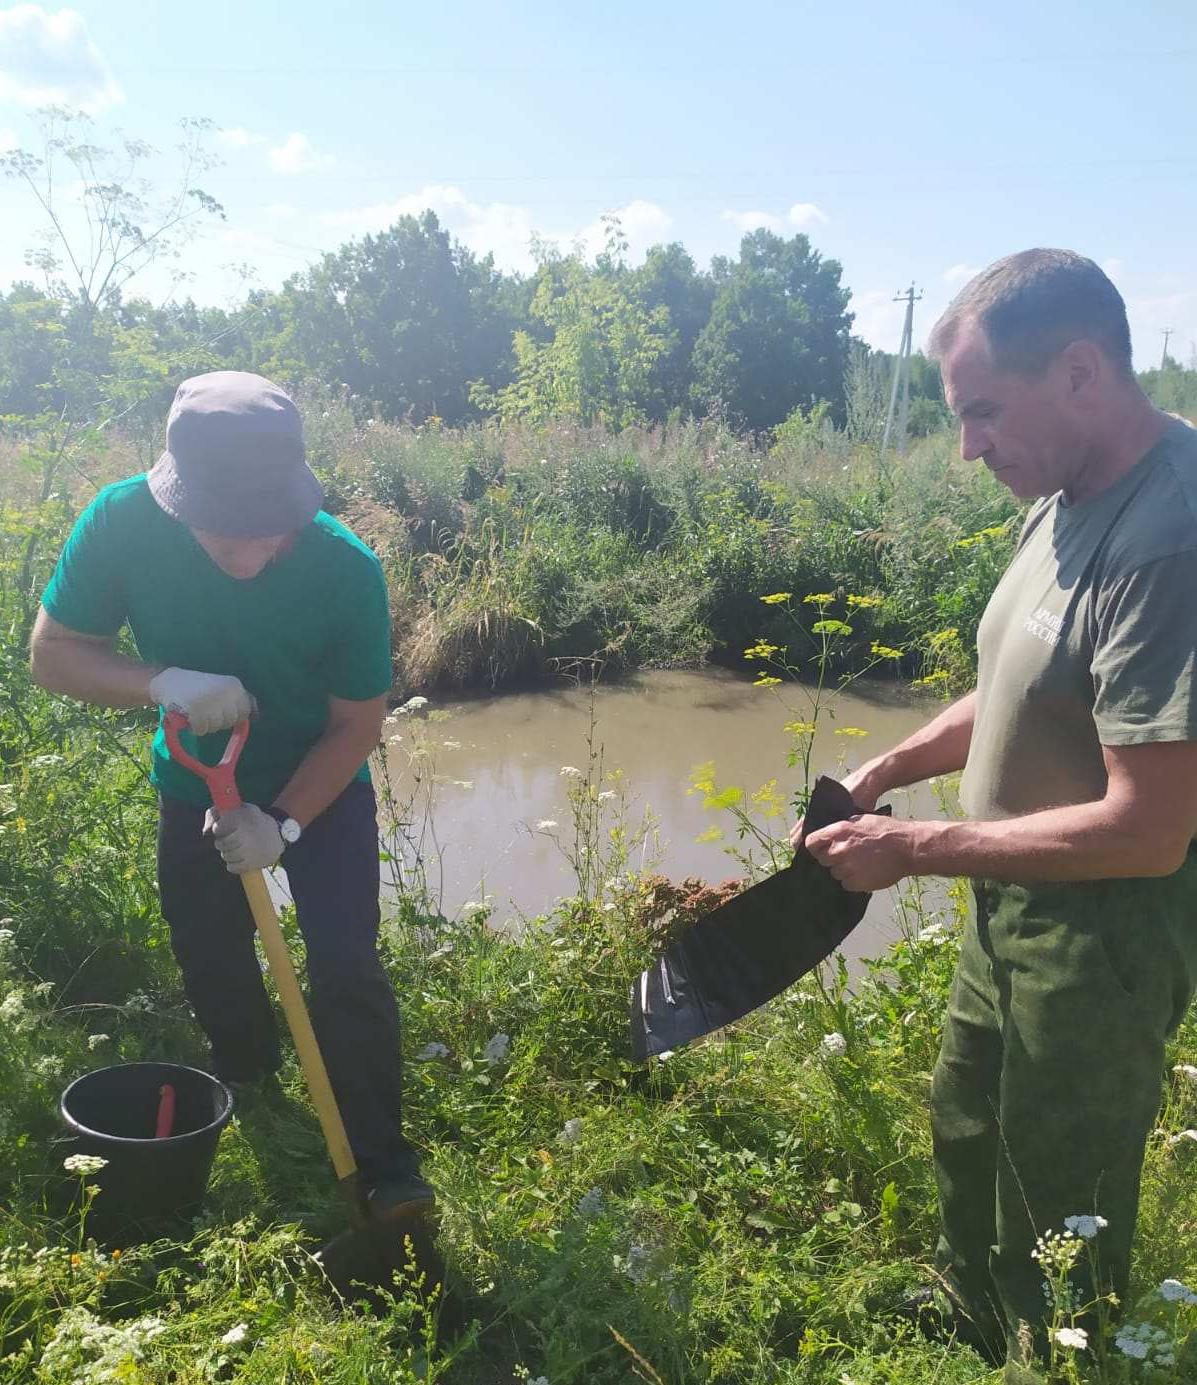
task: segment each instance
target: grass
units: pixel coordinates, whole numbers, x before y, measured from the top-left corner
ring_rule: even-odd
[[[173,1239],[123,1248],[89,1243],[86,1219],[63,1211],[56,1100],[69,1079],[103,1064],[147,1058],[203,1062],[158,911],[152,874],[154,803],[145,775],[146,716],[85,710],[30,688],[18,635],[64,520],[11,489],[0,529],[0,1037],[0,1383],[314,1382],[378,1385],[663,1381],[673,1385],[947,1385],[990,1378],[974,1353],[903,1336],[884,1312],[925,1277],[936,1225],[926,1099],[966,896],[958,886],[937,913],[915,889],[902,902],[907,936],[850,988],[843,968],[807,980],[724,1035],[643,1067],[627,1059],[626,987],[677,921],[662,915],[660,883],[629,870],[636,833],[600,833],[596,799],[612,782],[598,751],[571,784],[578,889],[514,939],[487,928],[485,908],[451,920],[431,909],[410,853],[391,856],[401,884],[384,928],[385,959],[404,1013],[409,1125],[439,1192],[448,1295],[443,1306],[409,1278],[379,1317],[338,1306],[326,1292],[311,1252],[343,1222],[338,1198],[294,1062],[285,1069],[285,1102],[246,1108],[223,1135],[203,1215]],[[620,658],[711,653],[717,629],[745,644],[833,636],[851,667],[856,636],[812,626],[851,614],[847,594],[876,593],[859,656],[903,621],[939,637],[946,678],[966,675],[962,636],[1009,541],[1008,517],[934,448],[900,478],[866,477],[864,458],[767,458],[703,430],[612,441],[565,432],[460,439],[392,430],[377,455],[376,477],[424,476],[421,529],[373,483],[353,495],[375,443],[354,426],[328,466],[344,503],[373,506],[397,597],[399,662],[425,647],[425,676],[504,681],[542,667],[565,629],[622,642]],[[1132,1314],[1183,1343],[1194,1310],[1160,1296],[1159,1284],[1197,1272],[1197,1085],[1186,1071],[1173,1072],[1147,1161]],[[1111,1385],[1197,1376],[1192,1342],[1152,1376],[1120,1351],[1089,1378]],[[474,501],[445,500],[461,456],[493,476]],[[771,837],[770,805],[730,794],[725,803]],[[1173,1047],[1172,1063],[1197,1066],[1197,1024],[1191,1015]],[[1052,1380],[1079,1381],[1083,1357],[1061,1347]],[[512,663],[510,626],[524,620],[539,632]],[[421,816],[392,803],[418,853]],[[413,778],[396,792],[425,807],[429,786]],[[589,505],[611,505],[612,521],[581,525]],[[450,539],[421,546],[455,512]],[[797,593],[771,613],[760,594]]]

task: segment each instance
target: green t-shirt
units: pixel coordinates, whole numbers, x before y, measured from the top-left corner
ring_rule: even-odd
[[[961,802],[970,817],[993,820],[1103,798],[1108,785],[1101,747],[1197,739],[1197,431],[1177,422],[1134,468],[1113,485],[1083,502],[1069,505],[1058,493],[1031,508],[1014,556],[986,608],[978,634],[979,666],[975,723],[961,789]]]
[[[236,774],[245,801],[270,804],[326,728],[329,697],[368,701],[391,687],[390,628],[385,580],[377,557],[337,520],[322,512],[298,533],[291,548],[251,580],[232,578],[215,565],[186,526],[167,515],[154,501],[143,475],[105,487],[76,522],[41,602],[50,616],[68,628],[88,635],[115,635],[127,621],[139,652],[145,662],[237,676],[257,700],[258,710]],[[162,794],[206,807],[211,801],[202,780],[171,761],[161,725],[153,743],[153,781]],[[227,731],[190,739],[195,754],[208,765],[219,762],[229,735]],[[357,778],[370,779],[365,765]]]

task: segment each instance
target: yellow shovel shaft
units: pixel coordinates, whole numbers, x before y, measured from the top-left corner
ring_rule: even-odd
[[[241,878],[309,1090],[338,1179],[344,1180],[355,1176],[356,1164],[325,1066],[263,871],[246,872]]]

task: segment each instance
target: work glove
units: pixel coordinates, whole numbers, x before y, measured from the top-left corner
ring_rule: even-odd
[[[284,845],[278,822],[254,804],[247,803],[218,815],[210,808],[205,818],[204,833],[212,836],[229,872],[240,875],[274,866],[282,856]]]
[[[178,711],[185,714],[192,729],[198,736],[229,728],[256,711],[256,702],[235,676],[212,674],[170,666],[158,673],[150,682],[149,691],[154,700],[169,711]]]

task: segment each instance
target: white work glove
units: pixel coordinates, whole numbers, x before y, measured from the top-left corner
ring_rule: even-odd
[[[205,816],[204,833],[211,834],[229,872],[239,876],[255,870],[265,870],[275,865],[283,854],[284,844],[278,822],[254,804],[247,803],[217,816],[211,808]]]
[[[229,728],[256,711],[256,702],[235,676],[212,674],[170,666],[160,672],[150,681],[149,690],[154,700],[169,711],[179,711],[187,716],[191,728],[198,736]]]

